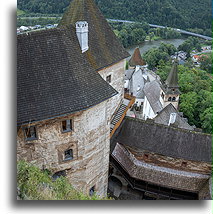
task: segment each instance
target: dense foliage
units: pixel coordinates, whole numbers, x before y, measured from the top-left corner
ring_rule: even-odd
[[[35,13],[52,14],[60,14],[64,13],[64,12],[69,4],[70,4],[71,0],[51,0],[45,1],[47,0],[18,0],[17,3],[18,8],[24,11],[31,13]]]
[[[176,32],[170,28],[166,28],[162,29],[158,28],[154,29],[150,28],[148,24],[144,22],[140,23],[131,24],[110,22],[110,24],[116,35],[122,43],[125,48],[133,45],[137,45],[142,43],[145,39],[147,39],[151,41],[153,40],[164,39],[174,39],[179,38],[181,37],[180,33]]]
[[[193,50],[195,50],[199,52],[201,51],[201,40],[199,38],[193,37],[189,37],[185,42],[178,47],[178,50],[186,52],[188,57],[190,57],[190,52]]]
[[[158,48],[152,48],[143,55],[143,57],[147,63],[149,69],[153,69],[160,65],[161,64],[166,62],[170,60],[170,56],[174,54],[177,50],[174,45],[170,44],[161,43],[160,47]]]
[[[200,59],[199,62],[200,60],[201,66],[200,64],[201,69],[205,70],[206,71],[210,74],[212,74],[212,54],[203,54]]]
[[[211,0],[177,0],[130,0],[95,0],[99,7],[107,18],[121,19],[128,20],[138,21],[140,22],[145,21],[149,23],[162,25],[171,27],[175,27],[185,29],[196,29],[196,31],[211,36]],[[34,13],[54,14],[59,13],[64,13],[65,9],[69,4],[71,0],[51,0],[47,1],[43,0],[18,0],[18,8],[27,12]]]
[[[42,171],[39,168],[24,161],[20,161],[17,165],[17,179],[18,195],[21,200],[110,200],[107,198],[101,199],[96,195],[91,197],[83,194],[77,191],[70,185],[65,177],[61,177],[53,181],[51,177],[51,173],[47,170]]]
[[[133,45],[141,44],[145,39],[149,29],[149,25],[145,23],[141,24],[122,24],[111,22],[110,24],[115,34],[118,38],[125,48],[130,46]]]
[[[181,93],[180,100],[179,111],[183,112],[188,119],[190,124],[203,129],[207,133],[212,133],[212,112],[213,114],[212,107],[212,95],[213,97],[212,88],[212,81],[209,74],[205,71],[198,68],[193,68],[189,66],[178,65],[179,74],[178,72],[179,80],[179,84]],[[171,63],[164,63],[166,64],[161,64],[158,68],[157,74],[160,76],[162,81],[165,81],[171,69]]]

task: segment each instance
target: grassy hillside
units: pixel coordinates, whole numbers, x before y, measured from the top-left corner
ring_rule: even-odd
[[[17,165],[17,195],[20,200],[111,200],[108,198],[101,198],[95,194],[92,196],[85,195],[82,193],[74,189],[69,183],[66,177],[61,177],[54,180],[52,179],[50,171],[46,170],[40,170],[39,168],[24,161],[19,161]]]
[[[193,28],[208,30],[207,34],[210,34],[211,26],[211,0],[169,0],[106,0],[95,0],[99,7],[107,18],[112,18],[129,20],[140,21],[145,21],[149,23],[157,24],[186,29]],[[42,0],[17,0],[18,8],[27,12],[34,13],[52,14],[63,13],[71,1],[72,0],[48,0],[50,1]]]
[[[17,9],[17,16],[21,16],[26,14],[23,10]]]

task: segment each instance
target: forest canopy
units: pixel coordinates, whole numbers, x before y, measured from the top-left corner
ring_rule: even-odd
[[[130,20],[142,22],[144,21],[153,24],[157,24],[165,26],[186,29],[193,29],[200,30],[205,34],[211,36],[211,0],[177,0],[130,0],[95,0],[97,4],[107,19],[108,18]],[[29,13],[56,14],[63,14],[69,4],[71,0],[28,0],[18,0],[17,4],[19,9]]]

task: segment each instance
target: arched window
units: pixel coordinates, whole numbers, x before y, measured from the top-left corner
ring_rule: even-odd
[[[173,97],[172,100],[172,102],[175,102],[176,101],[176,97]]]
[[[169,96],[168,101],[172,101],[172,98],[170,97]]]

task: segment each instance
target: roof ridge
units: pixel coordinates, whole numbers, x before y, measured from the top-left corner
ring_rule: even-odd
[[[141,123],[149,124],[153,124],[153,123],[157,126],[161,126],[162,128],[162,126],[166,128],[169,128],[177,130],[177,129],[184,132],[188,132],[190,133],[199,135],[212,136],[211,134],[200,132],[196,132],[195,130],[191,130],[183,129],[178,127],[168,126],[163,124],[155,123],[153,119],[143,120],[137,118],[133,118],[128,116],[125,116],[125,119],[129,120],[133,120]]]

